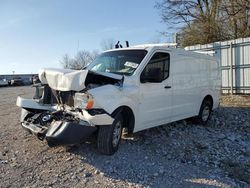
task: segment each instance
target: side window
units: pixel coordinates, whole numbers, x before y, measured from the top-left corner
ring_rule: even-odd
[[[144,69],[141,75],[141,79],[140,77],[142,83],[149,82],[161,82],[169,77],[169,72],[170,56],[168,53],[158,52],[153,55],[153,56],[150,60],[147,65]]]

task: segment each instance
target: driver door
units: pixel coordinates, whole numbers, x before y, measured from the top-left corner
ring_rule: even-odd
[[[172,83],[172,77],[170,73],[170,54],[166,52],[155,52],[141,74],[140,92],[139,109],[139,113],[138,111],[139,117],[138,130],[140,130],[156,126],[167,123],[171,120],[171,115],[172,109],[171,111],[172,103],[171,105],[172,97],[172,91],[171,87]]]

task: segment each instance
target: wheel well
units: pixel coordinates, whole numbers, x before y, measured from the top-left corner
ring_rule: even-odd
[[[210,101],[211,103],[211,108],[213,108],[213,99],[211,95],[207,95],[203,100],[204,101]]]
[[[133,133],[135,121],[135,118],[133,112],[130,107],[126,106],[122,106],[118,108],[112,113],[112,115],[110,116],[115,117],[115,116],[117,113],[121,113],[123,118],[124,124],[124,128],[125,126],[128,130],[128,133]]]

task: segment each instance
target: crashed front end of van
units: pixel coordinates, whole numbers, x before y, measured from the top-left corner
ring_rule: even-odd
[[[80,143],[97,131],[97,127],[100,126],[111,125],[115,119],[105,110],[105,108],[98,105],[98,100],[106,100],[99,95],[97,101],[95,97],[90,91],[96,88],[109,85],[109,87],[115,87],[119,88],[122,87],[124,76],[108,74],[102,74],[87,70],[74,71],[65,69],[45,69],[39,72],[39,76],[41,83],[36,86],[36,92],[33,99],[25,99],[19,96],[16,103],[20,107],[22,108],[21,117],[21,124],[25,129],[34,134],[41,140],[46,140],[49,146],[64,145],[72,145]]]

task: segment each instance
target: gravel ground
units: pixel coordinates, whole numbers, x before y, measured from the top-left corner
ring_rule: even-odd
[[[16,96],[21,95],[27,97],[32,97],[34,92],[32,87],[11,87],[9,88],[0,88],[0,187],[158,187],[250,187],[250,106],[246,105],[250,103],[250,97],[242,96],[223,96],[221,102],[221,107],[214,111],[211,119],[206,126],[192,124],[189,120],[177,122],[144,131],[131,135],[124,136],[119,149],[115,155],[111,156],[106,156],[102,155],[97,152],[94,139],[80,145],[69,148],[65,147],[49,148],[45,143],[40,141],[22,129],[19,122],[20,109],[15,106]]]

